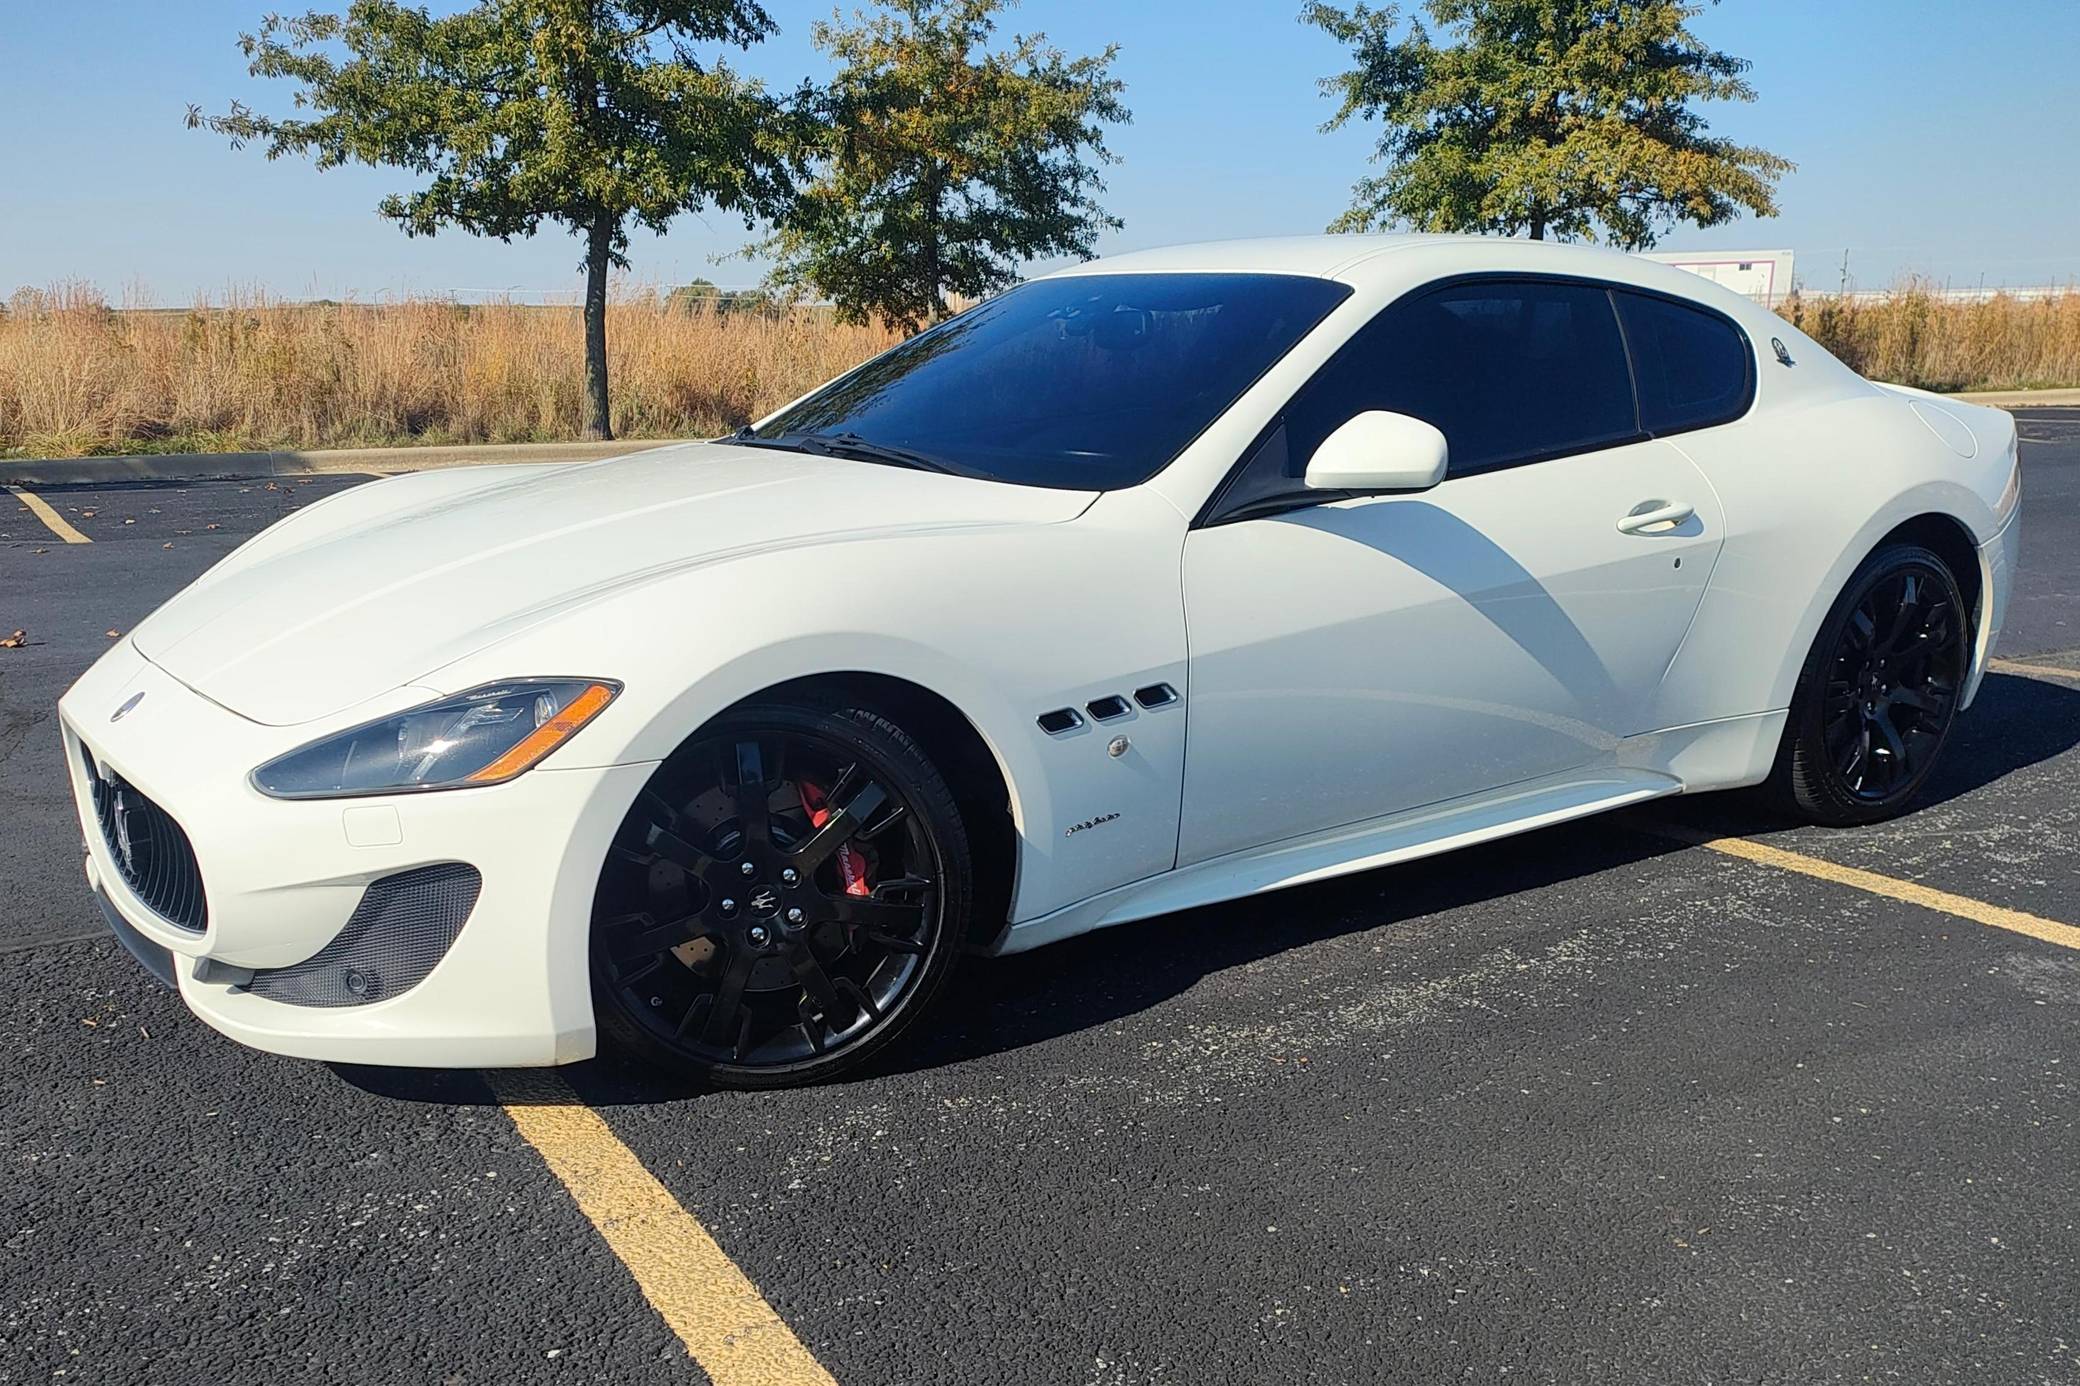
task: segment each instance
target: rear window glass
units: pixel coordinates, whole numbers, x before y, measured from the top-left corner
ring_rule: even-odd
[[[1641,427],[1652,434],[1666,434],[1723,423],[1745,412],[1751,395],[1752,355],[1744,335],[1726,319],[1663,299],[1621,291],[1613,293],[1632,352],[1637,376]]]

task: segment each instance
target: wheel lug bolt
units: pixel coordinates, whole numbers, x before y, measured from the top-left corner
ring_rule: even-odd
[[[783,884],[790,886],[797,884],[799,879],[798,874],[792,867],[783,869],[781,876]]]
[[[726,916],[734,915],[737,910],[737,902],[733,899],[725,898],[720,901],[719,907],[722,914]]]
[[[786,913],[786,919],[793,924],[800,924],[805,920],[804,912],[798,908],[791,908]]]
[[[756,869],[754,863],[746,859],[740,866],[740,874],[747,877],[754,875]]]
[[[763,947],[769,940],[768,931],[762,926],[754,925],[749,929],[748,934],[749,941],[755,946]]]

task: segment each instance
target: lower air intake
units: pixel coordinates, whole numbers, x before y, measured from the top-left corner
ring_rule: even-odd
[[[480,895],[481,875],[475,867],[448,862],[400,873],[372,882],[341,932],[314,956],[288,967],[256,971],[245,989],[254,994],[285,1004],[318,1007],[341,1007],[374,1003],[400,995],[423,980],[451,947]]]

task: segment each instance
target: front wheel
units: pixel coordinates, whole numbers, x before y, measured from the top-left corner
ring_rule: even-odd
[[[619,829],[597,892],[590,945],[596,1011],[603,1032],[644,1058],[705,1082],[739,1088],[785,1087],[826,1080],[865,1062],[917,1019],[944,987],[961,950],[972,892],[970,851],[953,795],[938,771],[901,727],[856,707],[773,705],[743,707],[724,716],[662,764]]]
[[[1879,821],[1901,813],[1927,779],[1951,731],[1969,666],[1970,617],[1955,577],[1943,559],[1926,548],[1898,543],[1877,550],[1857,571],[1825,621],[1800,675],[1781,751],[1767,788],[1778,805],[1812,822],[1841,827]]]

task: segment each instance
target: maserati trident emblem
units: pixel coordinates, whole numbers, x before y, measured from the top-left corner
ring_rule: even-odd
[[[130,828],[130,808],[122,789],[116,789],[112,796],[111,814],[113,833],[113,847],[126,874],[134,874],[136,868],[135,847]]]
[[[748,905],[753,914],[762,918],[770,917],[778,912],[778,894],[772,887],[766,886],[759,889],[749,897]]]
[[[133,694],[114,710],[108,719],[111,723],[119,721],[138,706],[145,696],[144,692],[140,691]]]

